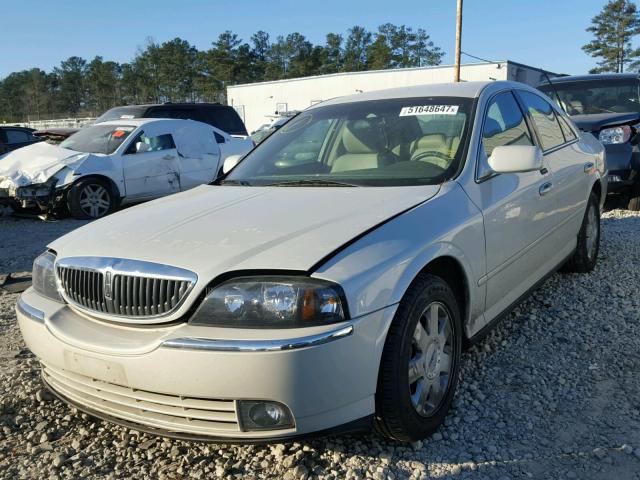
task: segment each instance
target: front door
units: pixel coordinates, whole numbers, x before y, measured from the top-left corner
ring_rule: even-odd
[[[133,139],[123,156],[123,169],[125,182],[126,198],[130,200],[143,200],[163,196],[180,191],[180,175],[178,153],[171,134],[166,134],[154,136],[147,136],[143,131]]]
[[[554,176],[554,188],[563,193],[557,196],[558,200],[558,217],[559,227],[565,235],[563,242],[570,242],[574,240],[579,229],[586,209],[586,192],[589,187],[588,176],[595,167],[596,157],[581,151],[577,144],[577,137],[568,121],[561,116],[547,101],[540,96],[531,92],[519,91],[517,93],[535,128],[540,145],[544,152],[545,160]]]

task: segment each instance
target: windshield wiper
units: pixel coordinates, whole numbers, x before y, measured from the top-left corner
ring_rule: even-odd
[[[264,186],[284,187],[307,186],[324,186],[331,187],[335,186],[342,187],[360,187],[360,185],[353,184],[345,182],[336,181],[332,180],[318,179],[303,179],[299,180],[295,180],[269,184]]]
[[[245,180],[235,180],[231,179],[227,180],[225,179],[220,182],[221,185],[234,185],[247,186],[251,186],[250,182],[249,182]]]

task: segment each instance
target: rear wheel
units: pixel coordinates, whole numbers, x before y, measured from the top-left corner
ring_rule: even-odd
[[[70,187],[67,198],[68,209],[72,216],[79,219],[95,219],[100,218],[112,212],[115,207],[115,199],[111,187],[107,181],[97,178],[89,178],[80,180]]]
[[[387,336],[381,362],[376,397],[376,430],[385,436],[399,441],[413,441],[424,438],[435,431],[443,421],[450,407],[456,389],[461,355],[462,331],[459,309],[455,296],[449,286],[438,276],[426,274],[417,278],[408,290],[400,304]]]
[[[577,246],[573,255],[564,266],[563,270],[568,272],[585,273],[592,271],[596,264],[599,251],[600,237],[600,214],[598,197],[591,192],[581,228],[578,234],[577,241]]]

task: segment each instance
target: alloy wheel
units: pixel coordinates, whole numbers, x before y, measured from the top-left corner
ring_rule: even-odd
[[[423,311],[416,325],[412,339],[411,356],[408,365],[408,379],[412,404],[417,413],[422,416],[428,417],[438,410],[448,390],[454,365],[454,339],[451,316],[445,305],[439,302],[432,302]]]
[[[81,190],[79,198],[79,205],[82,211],[88,216],[93,218],[97,218],[101,217],[107,213],[111,205],[111,198],[107,189],[101,185],[97,184],[88,184]]]

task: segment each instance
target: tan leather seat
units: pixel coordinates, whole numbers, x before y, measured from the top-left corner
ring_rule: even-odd
[[[429,162],[442,168],[446,168],[450,165],[450,160],[434,156],[422,156],[428,152],[436,152],[450,157],[451,148],[447,143],[445,136],[442,134],[429,134],[421,137],[413,142],[411,149],[411,160],[417,160]]]
[[[379,125],[365,119],[347,122],[342,132],[342,144],[346,153],[338,157],[334,162],[332,168],[332,172],[337,172],[376,168],[391,163],[391,156],[387,150],[386,137]]]
[[[584,105],[582,101],[578,99],[574,99],[569,102],[569,109],[568,113],[572,115],[576,115],[583,114],[584,112]]]

